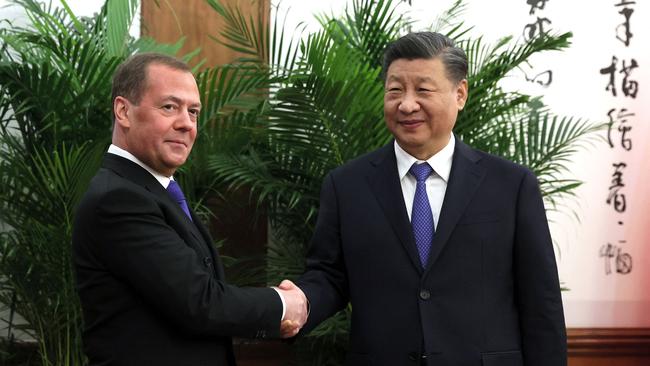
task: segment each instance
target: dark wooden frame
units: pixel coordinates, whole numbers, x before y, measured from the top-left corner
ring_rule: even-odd
[[[573,328],[567,330],[569,356],[650,356],[650,328]]]

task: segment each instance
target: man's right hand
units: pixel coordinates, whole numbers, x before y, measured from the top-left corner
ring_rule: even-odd
[[[286,307],[285,311],[285,315],[281,323],[281,334],[282,338],[287,338],[295,336],[306,322],[308,314],[308,306],[306,297],[301,289],[295,285],[291,280],[283,280],[278,287],[278,291],[280,291],[284,299]]]

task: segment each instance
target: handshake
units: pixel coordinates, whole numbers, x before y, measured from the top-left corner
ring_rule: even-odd
[[[284,300],[286,308],[284,318],[281,320],[280,331],[282,339],[296,336],[307,320],[308,314],[308,303],[306,297],[301,289],[295,285],[291,280],[283,280],[276,289],[280,293]]]

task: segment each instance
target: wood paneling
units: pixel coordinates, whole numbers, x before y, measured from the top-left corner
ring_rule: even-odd
[[[192,64],[196,64],[199,60],[206,59],[205,66],[214,66],[230,62],[241,55],[217,42],[210,37],[221,39],[220,33],[224,28],[224,22],[219,14],[207,4],[206,0],[142,0],[141,14],[142,18],[141,25],[141,34],[155,39],[160,42],[169,43],[174,43],[184,36],[186,39],[181,54],[186,54],[200,47],[202,52],[192,60]],[[255,19],[262,17],[268,23],[270,9],[268,0],[221,0],[221,4],[239,7],[245,17],[251,16]]]
[[[568,330],[569,366],[650,366],[650,329],[646,328],[576,328]]]

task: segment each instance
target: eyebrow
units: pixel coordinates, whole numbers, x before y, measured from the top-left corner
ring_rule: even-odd
[[[418,82],[432,82],[433,84],[434,80],[430,77],[419,77],[415,80]],[[392,81],[394,80],[400,82],[402,81],[402,78],[399,76],[394,75],[390,75],[387,79],[387,81]]]
[[[173,95],[168,95],[161,100],[165,101],[169,101],[168,100],[178,104],[183,104],[183,100]],[[201,108],[202,106],[200,102],[198,103],[192,103],[188,106],[192,107],[197,108],[195,107]]]

